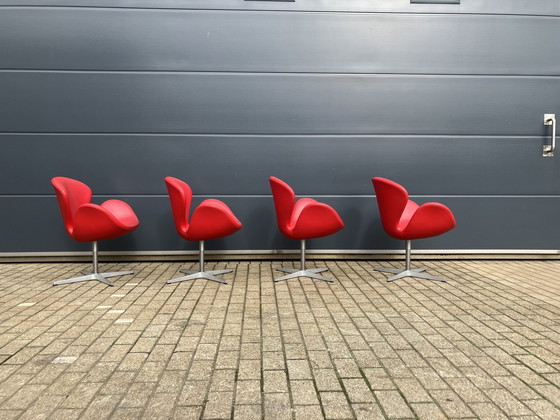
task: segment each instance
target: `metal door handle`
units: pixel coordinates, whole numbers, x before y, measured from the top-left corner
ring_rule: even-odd
[[[550,157],[554,156],[554,154],[556,143],[556,121],[555,114],[544,114],[544,126],[552,126],[551,141],[551,145],[543,145],[543,157]]]

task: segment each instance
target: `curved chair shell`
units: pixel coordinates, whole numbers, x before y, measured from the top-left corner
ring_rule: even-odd
[[[97,261],[97,241],[116,238],[131,232],[139,226],[138,218],[130,206],[121,200],[108,200],[100,205],[91,203],[92,193],[90,188],[85,184],[74,179],[63,177],[55,177],[51,181],[56,193],[64,224],[67,232],[72,239],[81,242],[93,242],[93,271],[87,275],[55,282],[55,285],[91,280],[96,280],[112,286],[107,278],[132,273],[132,271],[105,273],[99,273]]]
[[[276,177],[270,177],[269,179],[276,211],[277,221],[279,229],[283,235],[291,239],[300,240],[301,269],[281,268],[277,269],[290,274],[274,279],[279,281],[297,277],[307,277],[332,282],[332,279],[316,274],[327,269],[305,269],[305,240],[322,237],[336,233],[344,227],[343,222],[336,211],[328,205],[309,198],[301,198],[296,201],[294,190],[288,184]]]
[[[193,212],[189,221],[190,208],[192,201],[192,190],[188,184],[181,180],[173,177],[166,177],[165,181],[169,194],[176,229],[180,236],[187,240],[199,242],[200,254],[199,261],[200,271],[179,270],[190,275],[170,280],[167,283],[172,283],[202,278],[226,284],[226,281],[216,276],[216,274],[221,274],[233,271],[234,270],[224,270],[204,271],[204,241],[228,236],[241,229],[242,225],[228,206],[220,200],[212,199],[204,200]]]
[[[408,193],[399,183],[383,178],[377,177],[372,179],[377,199],[383,227],[389,235],[397,239],[408,240],[426,238],[440,235],[456,227],[456,221],[451,211],[444,205],[440,203],[427,203],[420,206],[408,198]]]
[[[297,240],[317,238],[327,236],[336,233],[344,227],[344,224],[336,211],[328,205],[309,198],[302,198],[296,201],[295,194],[290,186],[283,181],[275,177],[269,178],[276,210],[278,225],[280,230],[286,237]]]
[[[396,182],[384,178],[376,177],[372,179],[376,195],[383,228],[392,237],[406,241],[406,268],[403,272],[396,269],[379,269],[377,270],[398,274],[387,280],[392,281],[404,277],[417,277],[435,280],[444,281],[443,278],[431,276],[423,273],[424,269],[410,269],[411,241],[415,239],[429,238],[440,235],[454,228],[456,224],[454,216],[450,209],[440,203],[427,203],[420,206],[409,198],[406,189]]]

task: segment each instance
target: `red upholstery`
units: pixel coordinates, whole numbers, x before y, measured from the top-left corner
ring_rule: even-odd
[[[204,200],[193,212],[192,216],[189,221],[190,208],[192,200],[192,191],[189,185],[179,179],[171,177],[166,177],[165,180],[169,194],[176,228],[178,232],[184,239],[192,241],[201,241],[224,237],[232,234],[240,229],[242,225],[227,205],[219,200],[211,199]]]
[[[139,227],[138,219],[128,203],[118,200],[109,200],[99,205],[91,203],[92,193],[90,188],[81,182],[70,178],[62,177],[56,177],[51,180],[55,190],[65,226],[68,233],[74,240],[82,242],[91,242],[120,237]]]
[[[309,198],[302,198],[296,201],[294,192],[290,186],[281,180],[275,177],[270,177],[269,180],[271,187],[275,205],[278,224],[280,231],[288,238],[298,240],[316,238],[325,236],[336,233],[344,227],[344,224],[335,210],[328,205]]]
[[[373,184],[376,194],[383,227],[387,234],[397,239],[409,240],[432,237],[442,234],[456,227],[456,221],[451,211],[441,203],[427,203],[420,206],[408,199],[408,193],[401,185],[387,179],[377,177],[372,179]]]

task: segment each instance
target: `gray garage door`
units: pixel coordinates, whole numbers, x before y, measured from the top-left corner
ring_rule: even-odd
[[[110,5],[102,0],[33,2],[0,0],[0,163],[4,176],[0,179],[1,253],[87,250],[87,246],[74,243],[65,235],[49,178],[62,174],[90,184],[98,202],[109,197],[127,200],[138,213],[142,227],[129,236],[103,244],[103,248],[124,251],[156,251],[194,249],[175,234],[163,177],[171,175],[191,183],[197,202],[212,196],[227,202],[245,225],[236,235],[207,244],[210,249],[265,250],[294,248],[298,245],[281,237],[277,229],[267,177],[274,175],[290,183],[298,195],[313,196],[337,208],[347,227],[337,235],[313,241],[312,248],[344,250],[392,250],[402,246],[383,233],[370,179],[377,175],[400,181],[418,202],[441,201],[454,210],[459,226],[444,236],[419,242],[415,248],[454,251],[545,250],[552,253],[560,248],[560,152],[550,158],[542,157],[543,145],[550,143],[551,127],[544,126],[544,114],[560,114],[560,1],[461,0],[461,4],[411,4],[407,1],[311,1],[282,2],[114,0]]]

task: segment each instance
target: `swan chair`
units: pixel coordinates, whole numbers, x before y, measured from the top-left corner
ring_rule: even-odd
[[[226,204],[221,201],[213,199],[206,199],[194,210],[189,222],[189,216],[192,199],[192,191],[189,185],[179,179],[166,176],[165,181],[169,193],[176,229],[180,236],[187,240],[199,242],[199,271],[182,269],[179,271],[189,275],[168,280],[167,284],[197,279],[206,279],[227,285],[225,280],[215,275],[232,272],[232,269],[207,271],[204,270],[204,241],[228,236],[241,229],[242,225]]]
[[[406,277],[414,277],[444,282],[445,278],[433,276],[423,272],[426,268],[419,268],[411,269],[410,265],[411,253],[411,240],[432,237],[440,235],[456,227],[456,221],[451,211],[441,203],[426,203],[421,206],[408,199],[408,194],[404,187],[388,179],[376,177],[372,179],[376,195],[383,227],[386,233],[392,237],[398,239],[405,240],[406,250],[406,263],[405,270],[386,268],[376,268],[376,271],[397,274],[387,280],[392,281]]]
[[[83,276],[76,277],[64,280],[55,281],[54,285],[66,284],[94,280],[98,281],[113,287],[113,282],[106,280],[111,277],[133,274],[133,271],[110,272],[98,272],[98,241],[120,237],[136,229],[139,225],[138,218],[128,204],[119,200],[109,200],[99,205],[91,203],[92,193],[91,189],[82,182],[67,177],[56,177],[50,180],[55,190],[62,216],[67,232],[72,239],[81,242],[92,242],[93,266],[93,271],[82,271]]]
[[[344,224],[335,210],[328,205],[309,198],[302,198],[296,201],[294,192],[290,186],[276,177],[270,177],[269,179],[275,206],[278,225],[279,229],[283,235],[291,239],[300,240],[300,258],[301,264],[299,269],[285,268],[277,268],[277,270],[290,274],[274,279],[275,282],[301,277],[307,277],[334,283],[333,279],[317,274],[328,270],[327,268],[311,269],[305,269],[305,240],[309,239],[327,236],[335,233],[343,228]]]

